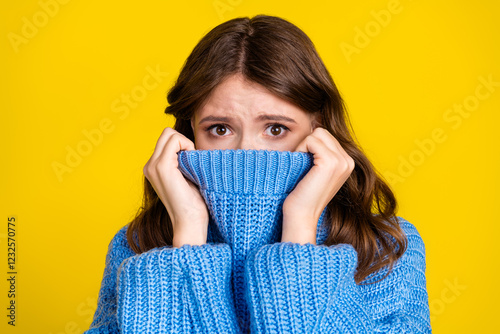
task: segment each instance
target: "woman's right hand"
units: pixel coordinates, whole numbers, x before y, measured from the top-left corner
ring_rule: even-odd
[[[146,164],[143,169],[144,174],[151,184],[167,210],[172,222],[174,234],[173,239],[173,247],[179,247],[185,244],[196,245],[205,244],[207,239],[207,233],[209,218],[207,207],[203,198],[196,185],[184,177],[178,168],[178,159],[177,152],[184,150],[196,150],[192,141],[172,128],[166,127],[163,131],[157,142],[155,149],[151,157]]]

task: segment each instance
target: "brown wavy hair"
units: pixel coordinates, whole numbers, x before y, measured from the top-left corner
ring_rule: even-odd
[[[194,142],[194,136],[190,121],[195,112],[203,103],[215,87],[230,75],[240,73],[247,79],[265,87],[277,96],[296,105],[307,112],[318,115],[322,126],[336,138],[346,152],[355,162],[355,167],[350,176],[327,206],[327,220],[330,225],[329,235],[323,244],[330,246],[341,243],[351,244],[358,253],[358,263],[355,278],[357,285],[371,273],[389,265],[389,270],[382,280],[389,274],[398,258],[402,256],[407,247],[407,239],[396,217],[397,202],[389,186],[378,173],[353,138],[354,134],[344,102],[331,76],[319,56],[312,42],[304,32],[292,23],[279,17],[264,15],[257,15],[251,18],[247,17],[234,18],[218,25],[201,38],[187,59],[174,85],[168,92],[167,99],[169,104],[164,113],[174,115],[176,120],[174,129]],[[167,210],[144,175],[144,192],[143,203],[127,230],[128,243],[137,254],[157,247],[172,245],[173,229]]]

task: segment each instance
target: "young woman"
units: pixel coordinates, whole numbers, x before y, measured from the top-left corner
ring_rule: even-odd
[[[166,113],[176,116],[176,125],[163,131],[149,160],[144,167],[144,202],[135,219],[120,230],[110,243],[96,313],[88,333],[170,333],[174,332],[233,333],[329,333],[431,333],[425,273],[425,247],[416,227],[396,214],[397,202],[390,188],[377,173],[355,141],[342,98],[310,39],[295,25],[278,17],[258,15],[252,18],[236,18],[220,24],[201,39],[188,58],[174,86],[169,92]]]

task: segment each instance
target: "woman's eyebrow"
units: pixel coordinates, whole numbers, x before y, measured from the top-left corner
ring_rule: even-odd
[[[210,115],[210,116],[205,117],[197,124],[202,124],[202,123],[211,121],[224,122],[228,122],[233,118],[229,117],[219,117]]]
[[[279,121],[285,121],[296,124],[296,121],[293,119],[289,117],[282,115],[266,114],[262,114],[257,117],[254,119],[260,121],[264,120]]]
[[[293,119],[289,117],[282,115],[265,114],[261,114],[254,119],[257,121],[269,120],[274,121],[286,121],[288,122],[297,124],[297,122]],[[197,124],[202,124],[202,123],[211,121],[222,122],[229,122],[233,119],[230,117],[214,116],[210,115],[210,116],[205,117]]]

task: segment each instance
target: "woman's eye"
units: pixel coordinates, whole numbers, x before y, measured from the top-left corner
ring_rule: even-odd
[[[228,130],[226,126],[221,124],[216,124],[211,126],[206,130],[217,136],[224,136],[227,134]],[[214,130],[216,131],[213,131]]]
[[[284,131],[288,130],[288,128],[280,124],[272,124],[274,125],[270,125],[267,129],[271,130],[267,133],[271,136],[272,136],[276,137],[281,135]]]
[[[271,137],[281,137],[285,135],[284,132],[290,130],[286,126],[279,124],[270,124],[266,126],[265,134]],[[223,124],[215,124],[210,126],[206,130],[212,135],[218,137],[226,136],[232,133],[227,126]]]

